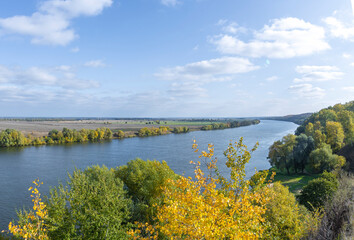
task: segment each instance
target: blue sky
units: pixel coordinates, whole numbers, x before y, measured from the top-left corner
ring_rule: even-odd
[[[235,117],[283,115],[317,111],[322,108],[340,102],[354,100],[354,18],[351,0],[246,0],[80,0],[0,0],[0,116],[85,117]]]

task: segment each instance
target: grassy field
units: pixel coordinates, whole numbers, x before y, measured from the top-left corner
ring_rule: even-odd
[[[301,189],[311,180],[316,178],[320,175],[310,174],[293,174],[289,175],[285,174],[277,173],[274,178],[274,182],[276,181],[280,181],[283,185],[288,186],[290,191],[295,194],[299,194]]]

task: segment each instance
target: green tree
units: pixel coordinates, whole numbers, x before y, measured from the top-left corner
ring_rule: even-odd
[[[290,174],[290,169],[293,167],[294,163],[293,153],[293,149],[296,143],[296,136],[291,134],[287,134],[289,135],[283,137],[281,141],[277,141],[273,143],[269,149],[269,151],[268,158],[271,165],[274,166],[281,171],[283,171],[286,169],[287,173]]]
[[[294,168],[296,173],[298,169],[303,173],[308,161],[308,158],[311,152],[314,148],[315,147],[314,140],[311,136],[309,137],[304,134],[300,134],[300,135],[296,137],[296,143],[293,149],[294,161]]]
[[[130,217],[129,209],[132,201],[126,197],[126,193],[123,189],[123,183],[120,179],[115,177],[114,170],[106,167],[94,166],[83,171],[79,170],[75,170],[73,174],[69,176],[68,187],[61,186],[51,189],[50,196],[46,199],[46,203],[49,216],[47,222],[50,239],[122,239],[126,238],[126,225]]]
[[[147,161],[137,158],[137,159],[130,161],[126,165],[119,167],[115,170],[115,175],[123,181],[125,185],[129,195],[132,199],[134,204],[133,207],[133,217],[132,222],[145,220],[146,221],[151,220],[154,214],[154,209],[153,205],[161,202],[160,196],[162,192],[162,188],[166,186],[168,179],[176,179],[176,175],[169,167],[165,161],[161,162],[155,160],[153,161],[147,160]]]
[[[327,144],[326,144],[320,148],[316,149],[310,153],[309,160],[309,169],[314,173],[319,173],[325,171],[331,171],[335,169],[340,169],[345,163],[345,158],[332,153],[332,151],[331,147]]]

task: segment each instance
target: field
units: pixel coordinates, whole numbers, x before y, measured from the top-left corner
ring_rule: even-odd
[[[145,119],[137,120],[104,120],[106,119],[98,120],[23,120],[19,119],[15,120],[6,120],[2,119],[4,120],[0,120],[0,130],[11,129],[15,129],[20,131],[24,133],[25,135],[30,134],[36,136],[44,136],[48,134],[48,132],[54,129],[61,130],[64,128],[75,129],[79,130],[84,128],[87,129],[95,129],[99,128],[104,127],[110,128],[113,132],[120,130],[131,132],[135,132],[144,127],[153,127],[168,126],[172,128],[177,127],[184,126],[189,127],[191,131],[200,129],[202,126],[210,124],[214,122],[208,121],[196,121],[174,120],[143,120]]]
[[[295,194],[299,194],[301,189],[306,185],[309,181],[318,177],[318,175],[312,174],[293,174],[289,175],[278,173],[277,173],[274,178],[274,182],[276,181],[280,181],[283,185],[288,186],[290,191]]]

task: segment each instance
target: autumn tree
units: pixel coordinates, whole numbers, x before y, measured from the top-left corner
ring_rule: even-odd
[[[270,200],[266,204],[265,223],[266,227],[262,239],[300,239],[304,237],[310,229],[313,229],[316,224],[316,219],[312,215],[305,207],[298,204],[294,195],[290,191],[289,193],[288,187],[283,186],[280,182],[275,182],[269,190],[269,194]]]
[[[330,144],[334,152],[338,152],[343,145],[344,139],[344,133],[342,125],[338,122],[328,121],[326,124],[326,129],[327,143]]]
[[[195,167],[195,178],[181,176],[176,180],[170,180],[171,185],[163,190],[164,196],[164,204],[157,207],[156,224],[154,225],[141,223],[139,228],[134,231],[130,231],[130,235],[137,239],[157,238],[158,234],[169,239],[257,239],[262,237],[265,229],[264,222],[264,215],[266,211],[266,204],[269,200],[267,193],[268,193],[269,187],[257,188],[253,192],[250,188],[250,182],[245,179],[245,165],[250,159],[251,153],[255,148],[249,151],[243,143],[242,137],[239,142],[231,143],[225,153],[227,159],[226,164],[230,169],[231,173],[229,179],[221,177],[216,166],[217,160],[213,159],[214,151],[213,146],[209,144],[208,151],[202,151],[200,157],[202,159],[196,162],[190,161]],[[202,162],[204,162],[208,175],[202,169]],[[198,146],[194,144],[195,151],[199,151]],[[266,180],[264,179],[259,183],[261,184]],[[217,188],[218,184],[222,188]]]
[[[38,189],[43,184],[37,179],[33,181],[34,187],[31,187],[27,190],[31,191],[31,196],[33,204],[33,209],[28,211],[27,210],[19,211],[17,215],[19,219],[17,225],[12,222],[9,223],[8,228],[10,233],[16,237],[20,237],[24,239],[28,239],[45,240],[49,239],[48,236],[48,230],[45,224],[45,221],[48,216],[48,213],[46,207],[41,198],[41,195]]]

